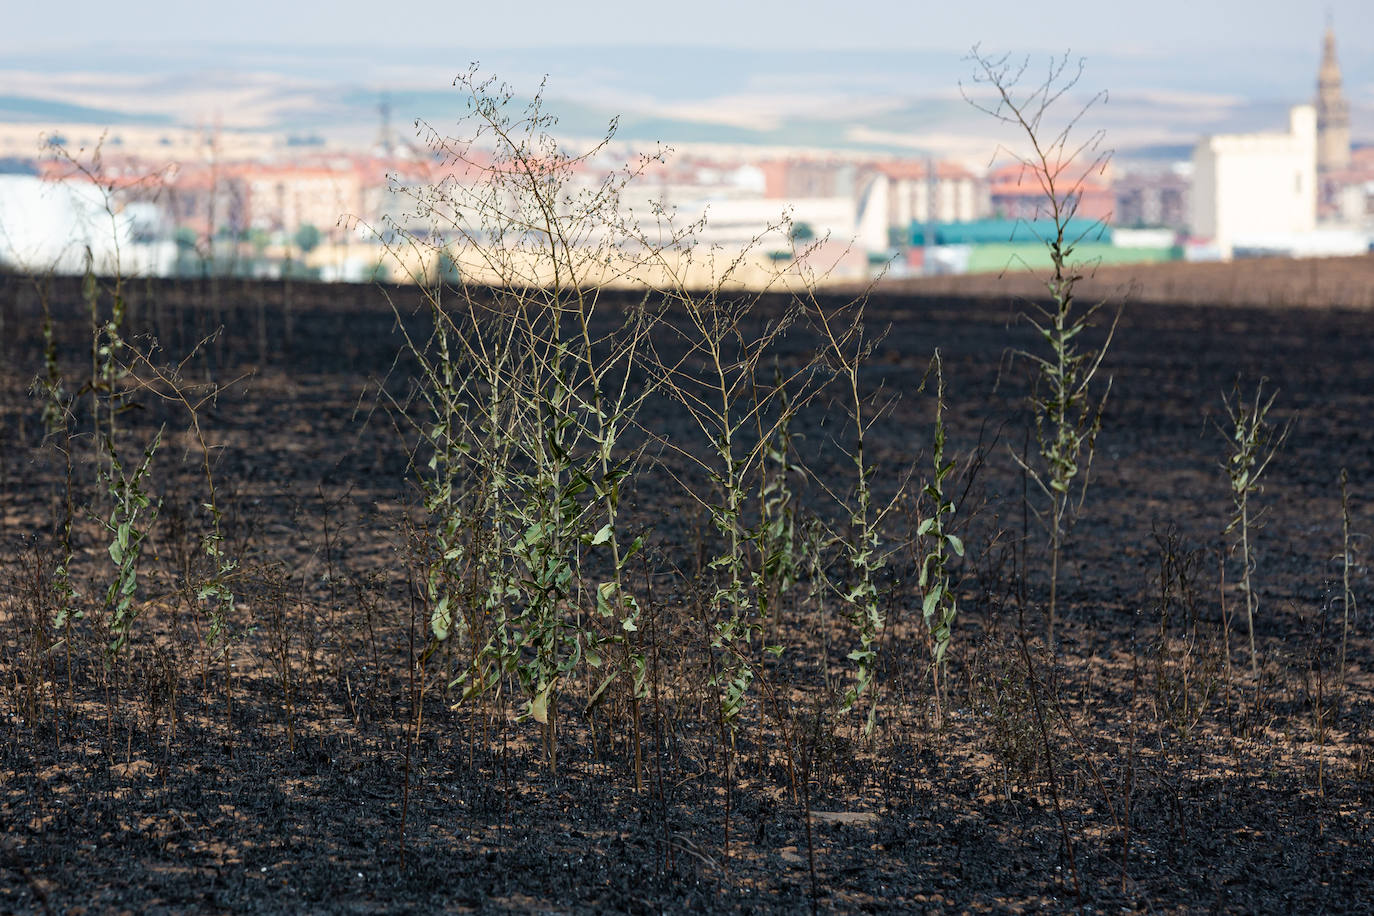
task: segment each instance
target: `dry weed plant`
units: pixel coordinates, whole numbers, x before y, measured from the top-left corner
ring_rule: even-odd
[[[583,167],[604,152],[614,132],[585,153],[569,154],[555,140],[539,94],[521,107],[511,89],[472,70],[456,82],[471,102],[457,139],[421,124],[421,133],[451,174],[430,189],[403,191],[434,230],[427,239],[401,233],[405,244],[454,264],[458,277],[425,287],[434,331],[428,339],[408,338],[407,352],[421,368],[415,395],[428,415],[414,427],[424,444],[415,461],[434,534],[424,566],[433,642],[425,659],[457,635],[463,665],[452,683],[467,699],[500,693],[509,677],[519,685],[524,714],[543,724],[549,765],[556,760],[557,699],[566,685],[586,680],[588,703],[594,707],[616,681],[625,684],[635,721],[646,694],[646,661],[641,632],[642,597],[633,588],[629,566],[644,545],[644,532],[627,528],[621,508],[623,490],[645,466],[647,448],[670,452],[712,482],[705,491],[670,471],[710,516],[723,548],[709,563],[715,675],[723,723],[730,725],[741,710],[759,665],[757,635],[797,562],[788,559],[787,423],[815,392],[810,364],[767,382],[760,376],[774,345],[801,311],[800,303],[751,339],[742,330],[766,292],[732,289],[744,256],[721,259],[709,289],[692,288],[687,278],[700,262],[715,263],[719,252],[694,245],[700,221],[677,227],[674,214],[661,208],[637,215],[620,207],[625,187],[663,155],[647,157],[588,184]],[[711,445],[705,452],[661,436],[640,418],[641,406],[654,396],[677,402]],[[616,286],[643,274],[654,278],[636,303],[607,302]]]
[[[915,533],[927,546],[923,549],[919,565],[918,584],[923,591],[922,615],[932,638],[932,675],[938,722],[943,707],[942,680],[947,668],[946,655],[953,638],[953,626],[957,613],[957,600],[952,588],[952,578],[948,567],[951,556],[964,557],[965,550],[962,540],[952,532],[952,523],[959,506],[947,488],[957,462],[946,457],[946,431],[943,418],[945,406],[945,383],[943,361],[938,348],[931,363],[936,377],[935,415],[931,449],[932,459],[931,476],[921,490],[927,501],[927,513]]]
[[[648,159],[591,187],[575,184],[582,165],[606,145],[576,156],[559,148],[538,94],[522,111],[515,111],[510,87],[478,78],[474,69],[456,81],[470,100],[469,135],[457,140],[421,124],[426,141],[451,170],[451,178],[412,196],[416,210],[436,227],[430,239],[403,236],[408,244],[446,255],[451,245],[470,255],[494,289],[459,280],[427,287],[434,332],[429,340],[408,339],[407,348],[422,370],[416,393],[429,410],[421,429],[428,457],[419,466],[425,503],[435,525],[426,579],[434,644],[444,644],[455,632],[466,645],[467,664],[454,682],[468,698],[500,690],[506,677],[514,676],[523,694],[524,713],[544,725],[549,766],[556,764],[558,698],[566,682],[598,672],[592,703],[618,678],[628,678],[636,702],[643,698],[645,661],[637,646],[639,603],[628,582],[629,563],[643,541],[625,528],[620,512],[621,486],[641,458],[642,447],[622,442],[651,387],[636,388],[634,367],[657,315],[646,305],[625,311],[611,331],[600,330],[602,271],[630,228],[619,208],[620,190]]]
[[[837,493],[821,479],[820,485],[840,508],[847,529],[829,533],[829,540],[842,546],[849,573],[837,583],[826,581],[847,609],[860,644],[846,655],[853,664],[853,683],[843,694],[841,708],[844,712],[866,705],[864,736],[872,737],[878,717],[878,643],[885,625],[878,578],[894,548],[884,542],[884,523],[905,494],[906,482],[901,479],[887,503],[876,502],[873,483],[878,467],[865,449],[865,439],[891,406],[893,398],[863,392],[860,375],[883,334],[866,333],[863,298],[830,313],[812,297],[809,314],[823,344],[826,366],[840,390],[838,397],[851,425],[850,445],[843,450],[853,466],[854,482],[850,493]]]
[[[225,548],[222,499],[214,481],[214,447],[201,421],[206,404],[212,404],[226,385],[191,380],[187,369],[193,361],[203,356],[211,339],[202,340],[177,362],[166,362],[154,337],[134,332],[129,296],[135,278],[125,272],[114,181],[104,174],[99,145],[88,157],[57,150],[74,174],[91,183],[101,197],[114,248],[103,279],[89,247],[80,291],[88,328],[81,359],[64,361],[50,308],[50,281],[34,281],[42,311],[43,371],[30,388],[40,400],[45,444],[60,455],[64,471],[56,530],[58,556],[51,569],[51,608],[54,628],[61,633],[70,667],[74,624],[98,609],[95,629],[106,636],[106,665],[115,665],[135,636],[136,625],[146,605],[161,601],[159,577],[147,580],[148,553],[171,481],[161,479],[167,423],[144,435],[127,418],[140,416],[152,399],[184,410],[188,432],[199,447],[201,479],[206,492],[192,497],[192,515],[205,515],[198,550],[204,561],[178,563],[183,592],[210,603],[208,646],[219,641],[235,606],[231,582],[238,564]],[[109,565],[104,582],[81,583],[74,574],[77,528],[88,521],[102,530]],[[136,185],[158,184],[163,176],[156,174],[141,178]],[[82,443],[89,447],[90,462],[81,461]],[[93,480],[84,473],[85,465],[94,468]]]
[[[1232,548],[1239,556],[1241,567],[1240,589],[1244,598],[1252,673],[1258,678],[1260,668],[1254,622],[1259,603],[1253,576],[1256,566],[1254,536],[1262,524],[1262,511],[1253,507],[1252,498],[1262,491],[1261,478],[1288,435],[1290,425],[1275,428],[1267,416],[1277,397],[1277,390],[1264,399],[1264,380],[1260,380],[1252,400],[1246,401],[1237,384],[1231,397],[1222,397],[1230,427],[1221,431],[1229,438],[1230,452],[1225,466],[1230,484],[1234,513],[1224,533],[1236,537]]]
[[[1080,309],[1074,289],[1092,267],[1073,256],[1078,245],[1105,227],[1105,220],[1095,220],[1084,230],[1073,228],[1087,179],[1106,170],[1112,151],[1100,149],[1105,133],[1099,129],[1080,140],[1074,132],[1090,109],[1107,98],[1105,90],[1092,96],[1061,123],[1051,121],[1083,75],[1083,62],[1071,67],[1068,55],[1051,58],[1045,78],[1024,86],[1030,60],[1014,65],[1007,56],[996,58],[983,55],[975,45],[969,57],[974,67],[973,88],[991,90],[991,104],[963,90],[970,105],[1014,129],[1026,151],[1000,145],[996,154],[1007,153],[1042,193],[1044,217],[1051,222],[1049,233],[1040,239],[1050,255],[1052,270],[1045,284],[1053,304],[1025,317],[1043,338],[1048,354],[1020,352],[1035,368],[1036,377],[1031,399],[1038,462],[1031,466],[1014,453],[1045,503],[1032,509],[1049,538],[1050,591],[1046,613],[1046,639],[1054,647],[1061,558],[1064,544],[1085,497],[1111,379],[1099,396],[1094,385],[1119,321],[1120,310],[1109,324],[1104,340],[1095,347],[1085,345],[1080,335],[1092,328],[1104,301]],[[1071,490],[1077,480],[1079,489],[1076,499]]]
[[[1351,625],[1351,617],[1357,607],[1351,578],[1363,574],[1364,568],[1355,551],[1359,535],[1350,531],[1351,514],[1348,487],[1348,471],[1343,466],[1340,473],[1340,484],[1342,527],[1342,535],[1340,559],[1342,581],[1341,594],[1342,617],[1340,659],[1339,664],[1341,687],[1345,688],[1348,644]]]

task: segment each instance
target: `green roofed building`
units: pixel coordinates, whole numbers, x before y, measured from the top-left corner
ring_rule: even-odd
[[[1028,268],[1038,271],[1051,269],[1052,265],[1046,246],[1040,243],[1017,242],[1013,243],[977,245],[971,247],[964,271],[970,273],[984,273]],[[1176,246],[1167,248],[1149,247],[1121,247],[1109,244],[1085,242],[1075,247],[1072,258],[1075,262],[1098,265],[1156,263],[1177,260],[1182,257],[1182,249]]]
[[[981,245],[1036,242],[1042,243],[1055,237],[1055,227],[1053,221],[999,220],[995,219],[956,223],[937,223],[934,228],[934,245]],[[1109,244],[1112,242],[1112,228],[1099,221],[1086,219],[1073,219],[1066,225],[1065,240]],[[912,222],[908,236],[908,245],[920,247],[925,245],[926,223]]]
[[[990,219],[972,222],[938,223],[934,225],[935,264],[941,265],[936,272],[982,273],[1029,268],[1037,271],[1051,268],[1048,245],[1056,236],[1055,224],[1049,220],[1028,221],[1023,220]],[[1167,231],[1116,230],[1100,221],[1087,219],[1073,219],[1065,226],[1064,239],[1073,246],[1071,258],[1074,262],[1099,265],[1155,263],[1182,259],[1184,253],[1175,236]],[[913,222],[902,239],[900,231],[894,233],[893,247],[919,249],[926,246],[926,224]]]

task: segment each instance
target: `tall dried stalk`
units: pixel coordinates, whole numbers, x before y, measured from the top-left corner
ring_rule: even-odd
[[[1268,420],[1268,414],[1277,396],[1277,391],[1265,399],[1261,380],[1251,401],[1246,402],[1237,387],[1231,398],[1222,397],[1230,425],[1226,431],[1231,449],[1226,465],[1233,501],[1233,516],[1224,533],[1235,535],[1234,549],[1238,551],[1241,562],[1241,577],[1239,586],[1244,597],[1252,673],[1258,677],[1259,662],[1254,623],[1259,603],[1254,584],[1255,557],[1253,540],[1262,520],[1262,512],[1254,509],[1252,498],[1263,490],[1259,481],[1288,434],[1288,424],[1276,429]]]
[[[1021,353],[1036,369],[1036,383],[1031,397],[1038,461],[1024,468],[1045,502],[1033,510],[1049,538],[1050,590],[1046,614],[1046,641],[1054,648],[1061,560],[1064,544],[1086,494],[1090,468],[1111,382],[1098,395],[1094,386],[1121,314],[1111,320],[1104,340],[1094,348],[1083,344],[1081,335],[1092,328],[1103,301],[1080,310],[1074,292],[1087,266],[1074,258],[1075,248],[1091,234],[1100,232],[1106,223],[1098,218],[1081,230],[1074,225],[1088,178],[1106,169],[1112,152],[1100,148],[1105,132],[1097,130],[1079,142],[1073,132],[1095,103],[1106,100],[1106,91],[1095,94],[1057,128],[1047,122],[1060,102],[1074,89],[1082,75],[1082,61],[1071,71],[1068,56],[1051,58],[1046,76],[1026,90],[1018,89],[1029,63],[1014,68],[1007,59],[984,56],[975,45],[969,57],[974,66],[973,87],[991,89],[991,104],[965,92],[965,98],[976,108],[1016,130],[1026,151],[999,146],[998,153],[1006,152],[1040,189],[1050,229],[1040,237],[1048,252],[1052,268],[1045,285],[1053,303],[1026,317],[1043,339],[1048,353]],[[1075,500],[1071,487],[1081,475],[1079,494]]]

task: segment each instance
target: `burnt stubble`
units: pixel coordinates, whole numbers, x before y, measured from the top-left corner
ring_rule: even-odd
[[[149,540],[139,616],[126,648],[111,659],[97,591],[109,565],[88,440],[74,439],[74,575],[89,614],[66,629],[53,627],[51,581],[64,498],[63,461],[45,432],[31,383],[43,370],[39,294],[49,297],[62,363],[77,377],[91,339],[77,283],[0,276],[0,556],[0,910],[19,912],[396,912],[1011,911],[1110,908],[1133,912],[1361,911],[1371,898],[1371,720],[1374,685],[1367,536],[1351,539],[1353,608],[1342,679],[1342,468],[1347,470],[1351,533],[1374,532],[1374,311],[1127,304],[1102,372],[1113,377],[1089,492],[1062,563],[1056,652],[1041,643],[1048,578],[1043,535],[1023,509],[1023,482],[1010,452],[1025,448],[1027,372],[1010,354],[1036,345],[1015,301],[875,295],[867,307],[871,327],[890,326],[864,374],[873,391],[900,394],[865,446],[883,469],[874,489],[891,494],[904,467],[926,468],[934,402],[918,389],[937,345],[944,357],[950,454],[959,456],[959,529],[968,554],[951,565],[960,605],[937,724],[912,551],[898,549],[885,569],[877,731],[866,741],[861,716],[836,713],[822,669],[843,689],[853,629],[795,597],[775,622],[784,650],[742,717],[728,783],[719,715],[703,685],[702,589],[694,564],[711,529],[668,475],[645,471],[627,493],[628,510],[650,533],[641,566],[652,688],[634,732],[623,690],[587,710],[587,690],[564,700],[557,771],[546,766],[538,730],[510,699],[460,703],[437,653],[421,664],[429,623],[415,583],[414,530],[423,525],[402,412],[411,408],[397,317],[378,287],[139,283],[130,288],[130,339],[153,334],[168,354],[196,353],[186,371],[225,385],[206,412],[238,605],[225,641],[212,646],[194,598],[179,591],[178,569],[195,560],[201,473],[175,405],[145,397],[121,419],[135,439],[168,424],[154,477],[162,508]],[[1294,425],[1255,499],[1267,511],[1255,542],[1260,676],[1252,677],[1230,542],[1224,403],[1238,377],[1278,392],[1273,416]],[[819,398],[794,429],[813,474],[843,466],[841,407]],[[690,442],[691,429],[666,399],[645,409],[652,434]],[[800,324],[778,343],[783,364],[821,347]],[[388,289],[402,318],[423,334],[425,316],[413,291]],[[799,500],[825,513],[825,492],[800,482]],[[644,785],[635,791],[633,735],[639,734]]]

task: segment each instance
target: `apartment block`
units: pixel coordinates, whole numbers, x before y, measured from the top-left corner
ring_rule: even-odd
[[[1223,257],[1230,257],[1238,242],[1306,233],[1315,230],[1317,209],[1317,115],[1313,105],[1292,107],[1287,132],[1216,135],[1203,138],[1194,149],[1190,223],[1194,236],[1211,239]]]

